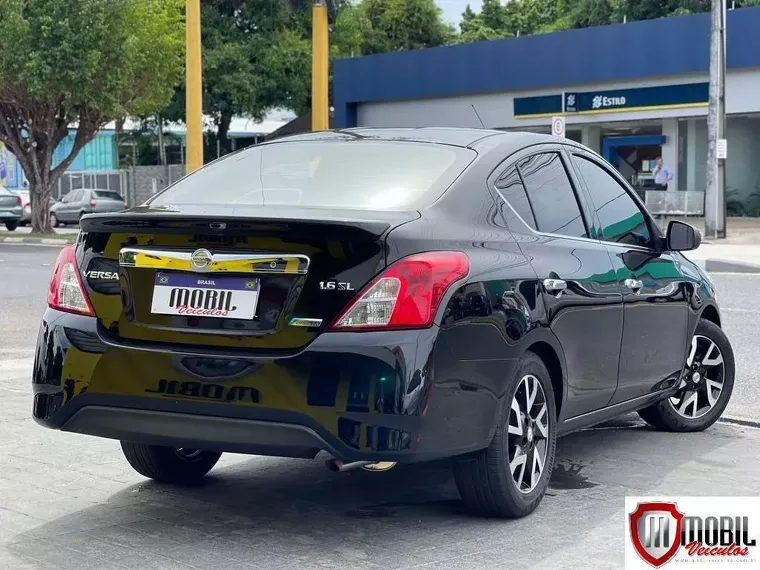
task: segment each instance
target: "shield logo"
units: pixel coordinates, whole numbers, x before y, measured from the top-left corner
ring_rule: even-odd
[[[675,556],[681,545],[682,522],[684,514],[679,512],[675,503],[657,502],[649,502],[647,503],[639,503],[635,511],[629,515],[631,540],[636,551],[641,558],[653,567],[657,568],[665,564]]]

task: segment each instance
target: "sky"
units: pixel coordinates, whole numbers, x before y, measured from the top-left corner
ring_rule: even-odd
[[[461,18],[461,14],[465,9],[468,3],[475,12],[479,12],[481,5],[481,0],[436,0],[436,4],[442,9],[445,19],[454,24],[458,24]]]

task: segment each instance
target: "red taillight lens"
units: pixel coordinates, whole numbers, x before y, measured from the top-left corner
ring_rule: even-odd
[[[96,206],[96,202],[93,200],[92,199],[89,203],[89,207],[94,208]]]
[[[428,252],[413,255],[398,261],[389,267],[366,287],[362,291],[347,309],[331,325],[330,330],[376,330],[429,328],[433,323],[437,309],[447,289],[454,283],[465,277],[469,271],[469,258],[462,252]]]
[[[74,246],[66,246],[61,251],[57,259],[50,284],[48,296],[48,305],[52,308],[67,312],[94,316],[92,307],[83,287],[76,260]]]
[[[22,196],[17,196],[17,204],[19,207],[23,207],[23,201],[21,197]]]
[[[124,208],[125,210],[129,209],[129,207],[127,203],[124,204]]]

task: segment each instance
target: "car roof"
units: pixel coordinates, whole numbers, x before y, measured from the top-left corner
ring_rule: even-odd
[[[383,128],[363,127],[304,133],[280,138],[264,144],[275,144],[302,141],[360,140],[399,141],[440,144],[469,148],[476,148],[487,141],[489,146],[496,144],[510,146],[517,148],[534,144],[557,142],[557,138],[549,135],[521,132],[511,132],[489,129],[445,127]]]

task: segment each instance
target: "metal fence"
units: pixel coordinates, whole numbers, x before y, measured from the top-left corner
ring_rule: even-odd
[[[677,191],[655,190],[645,192],[645,204],[649,212],[655,216],[700,216],[704,215],[704,192],[694,191]]]
[[[129,185],[128,175],[127,171],[117,170],[94,170],[92,171],[68,171],[63,173],[53,191],[53,197],[59,200],[71,191],[81,189],[96,189],[114,191],[118,192],[123,197],[127,195]]]

